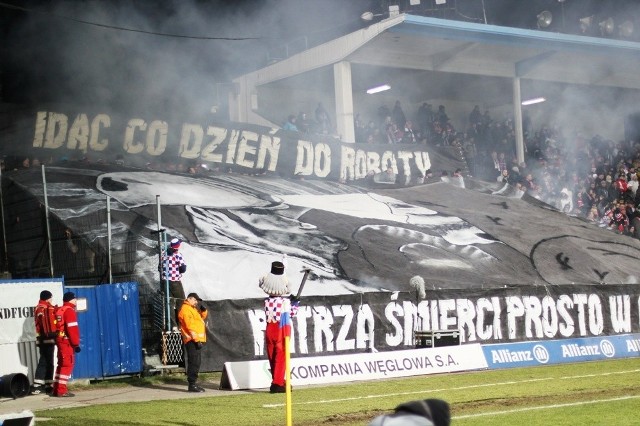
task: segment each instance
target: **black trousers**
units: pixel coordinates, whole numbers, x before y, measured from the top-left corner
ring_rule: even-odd
[[[201,357],[202,349],[197,349],[195,341],[190,341],[185,344],[186,358],[186,370],[187,380],[189,385],[195,385],[196,381],[197,381],[201,364]]]
[[[36,370],[34,376],[34,384],[37,385],[51,384],[53,380],[54,368],[54,356],[55,344],[43,344],[38,345],[39,358]]]

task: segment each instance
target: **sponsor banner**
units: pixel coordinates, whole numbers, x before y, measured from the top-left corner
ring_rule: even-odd
[[[12,140],[7,153],[17,156],[19,160],[27,156],[43,160],[52,159],[54,163],[63,159],[113,163],[114,161],[127,166],[183,171],[185,165],[191,167],[197,164],[204,164],[210,169],[260,174],[271,172],[285,177],[356,180],[365,178],[369,173],[380,173],[391,167],[396,175],[403,176],[402,184],[410,177],[424,176],[432,167],[430,153],[435,150],[424,145],[383,145],[342,143],[339,139],[324,135],[309,135],[273,128],[242,123],[211,123],[209,118],[200,121],[195,117],[184,117],[184,121],[167,121],[160,117],[125,116],[105,111],[72,111],[64,107],[27,112],[20,112],[15,125],[15,136],[21,140]],[[453,156],[449,150],[441,149],[438,157],[438,169],[453,170],[463,165],[460,159]]]
[[[291,358],[291,381],[293,386],[300,385],[321,384],[390,378],[484,369],[487,365],[480,344],[470,344],[470,345],[385,352],[313,357]],[[271,377],[268,360],[262,361],[234,362],[225,363],[220,387],[234,389],[245,389],[268,388],[271,382]]]
[[[292,353],[299,356],[328,356],[375,351],[383,352],[412,349],[416,347],[415,332],[429,330],[459,330],[461,344],[477,343],[484,344],[540,341],[564,339],[595,338],[640,333],[640,288],[636,285],[614,285],[590,286],[568,285],[564,286],[527,286],[493,289],[428,290],[426,299],[418,301],[413,292],[385,293],[380,292],[335,296],[312,296],[303,298],[301,306],[293,320]],[[263,299],[243,299],[206,302],[215,318],[210,324],[208,340],[217,344],[206,346],[203,361],[203,371],[220,371],[225,362],[266,359],[264,348],[264,323]]]
[[[62,305],[62,280],[53,280],[20,280],[0,282],[0,290],[2,294],[0,301],[0,344],[13,344],[21,342],[35,341],[35,334],[34,311],[39,299],[40,291],[49,290],[53,294],[52,303],[58,305]]]
[[[640,357],[640,334],[630,334],[626,335],[545,341],[483,345],[482,347],[488,366],[493,369],[543,365],[587,361],[593,361],[617,358]]]

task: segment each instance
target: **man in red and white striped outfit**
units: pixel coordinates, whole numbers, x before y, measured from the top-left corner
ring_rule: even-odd
[[[52,396],[57,397],[71,397],[76,396],[72,393],[68,392],[67,385],[72,375],[74,364],[74,354],[80,352],[80,333],[78,325],[76,310],[76,295],[72,292],[66,292],[63,297],[63,305],[56,311],[56,317],[58,328],[58,335],[56,338],[56,344],[58,351],[58,361],[55,373]]]
[[[292,318],[297,311],[299,303],[294,296],[290,296],[289,282],[287,278],[284,274],[284,263],[276,261],[272,263],[270,274],[259,279],[259,286],[268,296],[264,302],[266,324],[265,337],[265,344],[272,376],[272,382],[270,388],[270,393],[283,393],[286,391],[285,382],[285,337],[280,322],[282,316],[286,311]]]

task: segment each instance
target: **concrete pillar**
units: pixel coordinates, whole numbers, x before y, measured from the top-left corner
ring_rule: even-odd
[[[344,61],[338,63],[334,64],[334,85],[336,105],[336,122],[337,132],[343,142],[355,143],[353,100],[351,70],[350,62]]]
[[[524,162],[524,140],[522,120],[521,90],[520,79],[518,76],[513,79],[513,94],[514,116],[514,128],[516,140],[516,157],[519,164]]]

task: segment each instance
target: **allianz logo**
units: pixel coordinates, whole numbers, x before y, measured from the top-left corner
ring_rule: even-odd
[[[530,350],[518,350],[500,349],[491,351],[492,357],[492,363],[497,364],[518,362],[535,361],[544,364],[548,362],[550,358],[548,351],[543,345],[536,345]]]
[[[640,339],[628,339],[627,341],[626,339],[627,347],[627,352],[639,352],[640,354]]]
[[[615,356],[615,346],[608,340],[604,339],[598,344],[591,345],[569,344],[565,344],[561,345],[563,358],[569,358],[589,356],[596,356],[603,355],[608,358]]]

